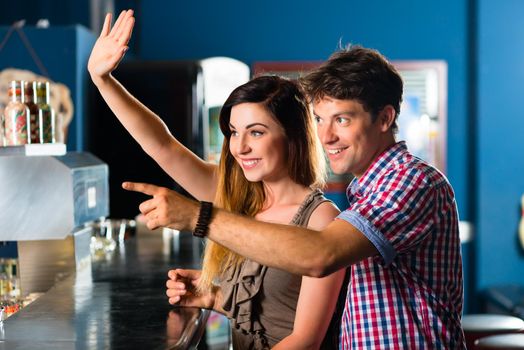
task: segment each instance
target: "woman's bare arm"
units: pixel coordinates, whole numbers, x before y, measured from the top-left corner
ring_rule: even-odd
[[[127,45],[132,33],[134,23],[133,10],[122,12],[111,30],[111,15],[107,14],[102,31],[93,48],[88,64],[88,69],[93,82],[98,89],[101,95],[117,118],[148,155],[152,157],[162,168],[169,175],[180,185],[195,197],[201,200],[213,201],[216,190],[216,166],[202,160],[174,138],[161,118],[144,105],[128,92],[110,73],[117,68],[127,49]]]

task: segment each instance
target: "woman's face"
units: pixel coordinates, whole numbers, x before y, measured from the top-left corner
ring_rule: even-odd
[[[261,104],[257,103],[243,103],[233,107],[231,111],[230,122],[229,126],[231,131],[229,150],[241,167],[247,180],[252,182],[263,181],[269,182],[278,180],[288,176],[287,161],[287,139],[283,128]]]

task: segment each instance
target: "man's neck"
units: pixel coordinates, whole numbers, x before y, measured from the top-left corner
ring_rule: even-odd
[[[376,149],[370,162],[364,170],[359,174],[352,174],[356,177],[355,178],[359,179],[365,174],[366,174],[369,169],[384,152],[395,145],[397,142],[395,139],[394,135],[391,133],[392,134],[387,137],[386,137],[380,142],[380,146],[376,148]]]

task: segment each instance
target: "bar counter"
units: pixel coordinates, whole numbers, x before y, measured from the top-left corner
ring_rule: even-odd
[[[168,303],[165,290],[168,269],[176,267],[195,268],[200,264],[201,242],[193,241],[192,235],[180,234],[180,241],[160,232],[143,232],[139,229],[137,235],[122,242],[112,253],[99,255],[93,258],[91,264],[80,268],[74,273],[58,282],[42,296],[0,324],[0,350],[36,349],[40,350],[85,349],[190,349],[195,348],[203,333],[208,315],[208,311],[195,308],[175,308]]]

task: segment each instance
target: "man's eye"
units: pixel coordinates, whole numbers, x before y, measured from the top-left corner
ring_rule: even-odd
[[[348,121],[348,119],[346,118],[341,117],[337,117],[336,120],[337,123],[342,124],[347,123]]]
[[[321,121],[322,121],[320,117],[316,116],[315,115],[314,119],[317,124],[321,123]]]

